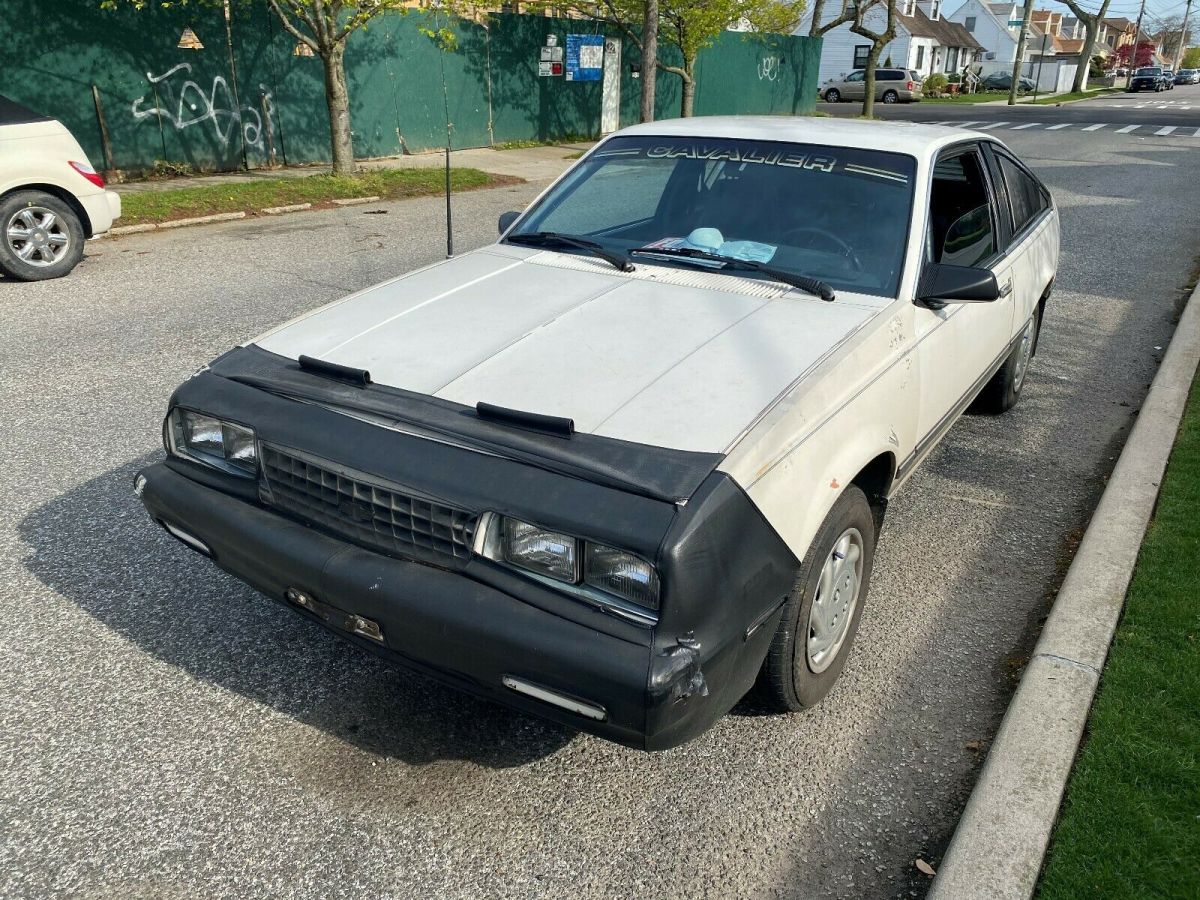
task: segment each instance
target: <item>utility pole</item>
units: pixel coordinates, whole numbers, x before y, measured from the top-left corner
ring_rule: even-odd
[[[1015,105],[1019,84],[1021,67],[1023,60],[1034,3],[1034,0],[1026,0],[1023,12],[1023,17],[1016,50],[1016,55],[1013,67],[1008,101],[1008,105]]]
[[[1141,33],[1141,29],[1145,8],[1145,0],[1141,0],[1140,10],[1136,23],[1128,70],[1127,83],[1127,87],[1131,83],[1136,66],[1136,62]]]
[[[1185,40],[1187,33],[1187,26],[1192,0],[1187,0],[1183,21],[1174,60],[1173,71],[1178,72],[1184,48]]]
[[[642,38],[641,85],[641,98],[640,121],[644,123],[654,121],[655,117],[659,8],[658,0],[646,0],[645,5]]]

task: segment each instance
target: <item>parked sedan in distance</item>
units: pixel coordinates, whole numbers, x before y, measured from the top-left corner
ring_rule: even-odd
[[[83,257],[85,239],[105,233],[120,214],[120,197],[105,187],[103,178],[94,169],[77,141],[60,122],[32,111],[0,95],[0,272],[19,280],[43,280],[67,275]]]
[[[1192,69],[1181,69],[1175,76],[1174,83],[1178,85],[1188,85],[1200,83],[1200,70]]]
[[[1144,90],[1161,91],[1167,89],[1164,80],[1164,70],[1160,67],[1151,66],[1136,69],[1127,87],[1127,92],[1139,92]]]
[[[920,75],[913,70],[881,68],[876,70],[875,79],[875,99],[884,103],[911,102],[918,102],[923,98]],[[827,102],[834,103],[842,101],[863,101],[866,95],[865,73],[861,71],[856,71],[840,79],[832,80],[822,91],[822,98]]]
[[[1021,396],[1059,260],[1059,217],[1047,188],[991,134],[905,123],[794,117],[700,117],[641,124],[604,138],[525,210],[501,216],[499,243],[428,266],[308,313],[220,356],[178,387],[162,424],[166,458],[138,472],[133,487],[158,526],[264,594],[365,649],[465,690],[643,749],[665,749],[700,735],[752,689],[776,711],[800,711],[822,700],[845,666],[867,598],[876,543],[890,499],[968,407],[1000,414]],[[310,679],[303,640],[293,647],[295,680]]]
[[[985,91],[1009,91],[1012,81],[1011,73],[1000,72],[993,72],[984,78],[981,83]],[[1035,89],[1036,83],[1032,78],[1021,76],[1018,82],[1018,92],[1030,92]]]

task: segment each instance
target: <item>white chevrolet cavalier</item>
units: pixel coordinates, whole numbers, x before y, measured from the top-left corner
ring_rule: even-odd
[[[782,711],[818,703],[844,668],[866,599],[876,540],[888,501],[966,408],[1002,413],[1020,397],[1059,257],[1059,221],[1045,185],[991,135],[916,125],[794,118],[697,118],[631,127],[602,141],[522,213],[503,216],[499,243],[392,280],[310,313],[220,357],[176,391],[163,427],[168,458],[140,472],[135,485],[152,517],[172,534],[250,584],[366,648],[463,688],[634,746],[661,749],[698,736],[752,688]]]

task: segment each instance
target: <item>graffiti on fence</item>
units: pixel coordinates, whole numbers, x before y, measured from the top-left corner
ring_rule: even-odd
[[[765,80],[773,82],[778,78],[780,69],[781,61],[780,57],[768,56],[761,59],[758,64],[758,76],[760,81]]]
[[[178,132],[211,121],[215,137],[226,148],[239,127],[246,146],[263,150],[263,119],[258,110],[249,105],[238,106],[224,76],[214,76],[211,89],[207,94],[198,83],[188,78],[178,85],[170,79],[178,72],[190,77],[192,67],[190,63],[181,63],[158,75],[147,72],[146,77],[155,88],[152,106],[146,106],[148,101],[145,95],[136,99],[130,108],[136,121],[156,116],[169,121]],[[273,98],[263,85],[259,85],[267,115],[273,114]]]

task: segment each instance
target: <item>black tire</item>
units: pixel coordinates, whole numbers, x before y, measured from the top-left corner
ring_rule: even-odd
[[[800,568],[793,591],[784,605],[782,616],[753,690],[754,697],[762,705],[781,712],[795,712],[814,706],[826,696],[838,678],[849,655],[867,597],[876,538],[875,519],[865,494],[855,485],[850,485],[843,492],[822,524]],[[844,634],[830,658],[815,672],[808,651],[813,608],[826,561],[831,559],[839,539],[855,530],[861,539],[859,558],[861,562],[856,600],[844,626]]]
[[[76,266],[83,256],[85,237],[83,226],[74,210],[58,197],[39,191],[17,191],[0,201],[0,271],[12,278],[25,281],[45,280],[65,276]],[[47,229],[40,226],[46,219],[45,212],[53,214],[55,220]],[[29,240],[11,236],[19,230],[30,234]],[[31,248],[32,261],[21,258],[27,248]],[[43,261],[43,248],[56,259]],[[61,257],[54,251],[50,247],[61,247]],[[37,227],[29,227],[28,221],[39,222]]]
[[[897,92],[893,90],[887,90],[882,96],[882,102],[886,104],[894,104],[899,100]]]
[[[971,412],[994,415],[1008,411],[1017,403],[1026,380],[1029,364],[1036,346],[1040,329],[1040,312],[1036,309],[1022,333],[1022,337],[1000,368],[982,390],[972,405]]]
[[[824,96],[825,102],[832,103],[836,103],[840,102],[840,92],[835,89],[830,89],[826,91]]]

